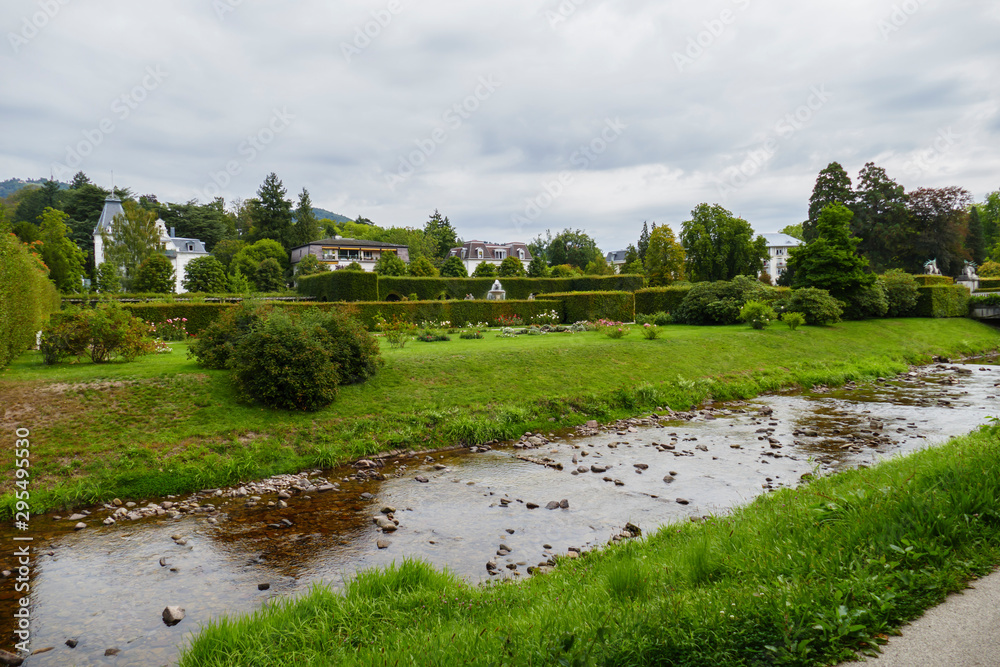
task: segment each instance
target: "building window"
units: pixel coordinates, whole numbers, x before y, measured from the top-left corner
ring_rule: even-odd
[[[483,250],[484,249],[481,248],[477,249],[477,257],[478,259],[482,259],[483,257]]]
[[[518,257],[520,260],[524,260],[524,250],[522,249],[518,249],[517,254],[518,252]]]
[[[334,249],[323,249],[322,259],[328,261],[337,261],[337,251]]]
[[[495,259],[504,259],[506,256],[506,251],[504,250],[494,250],[494,255]]]
[[[366,251],[363,251],[363,259],[367,261],[373,261],[374,259],[373,252],[368,250],[364,250]]]
[[[461,257],[464,261],[465,258],[466,260],[467,250],[466,248],[462,248],[461,251]]]

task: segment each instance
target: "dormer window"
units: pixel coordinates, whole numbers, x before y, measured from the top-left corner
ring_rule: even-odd
[[[520,260],[524,260],[524,250],[522,249],[518,249],[517,254],[518,252],[518,257]]]
[[[477,258],[482,259],[483,257],[483,250],[484,249],[480,248],[478,249],[477,250]]]
[[[494,250],[494,255],[496,259],[504,259],[506,256],[506,251],[504,250]]]

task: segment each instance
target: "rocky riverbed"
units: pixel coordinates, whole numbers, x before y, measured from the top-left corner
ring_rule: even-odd
[[[416,556],[475,581],[522,578],[547,573],[561,557],[571,558],[612,541],[631,539],[671,521],[704,520],[771,490],[801,483],[802,478],[876,461],[966,432],[995,413],[1000,367],[948,362],[920,368],[867,385],[785,394],[674,413],[665,409],[612,424],[589,423],[571,431],[528,433],[514,442],[436,452],[395,452],[334,470],[313,470],[242,485],[159,499],[122,499],[70,515],[51,514],[33,519],[36,541],[32,600],[33,650],[51,649],[25,659],[25,665],[168,664],[187,635],[215,615],[251,610],[270,599],[303,592],[317,580],[338,586],[356,570]],[[17,598],[10,576],[0,578],[0,603],[7,609]],[[0,554],[0,570],[12,571],[13,560]],[[11,630],[7,614],[0,622],[5,641]]]

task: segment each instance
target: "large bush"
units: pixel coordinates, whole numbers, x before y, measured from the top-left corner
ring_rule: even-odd
[[[189,355],[195,357],[202,366],[213,369],[226,369],[233,354],[237,343],[251,331],[255,325],[265,318],[270,307],[244,302],[236,306],[203,306],[198,309],[203,316],[216,318],[203,327],[198,327],[196,331],[189,323],[189,330],[198,336],[189,346]]]
[[[845,319],[859,320],[882,317],[886,315],[888,308],[888,302],[885,285],[881,278],[877,278],[872,285],[862,285],[846,295],[842,299],[845,304],[843,315]]]
[[[212,255],[192,259],[185,267],[185,276],[181,284],[187,292],[213,293],[226,291],[228,284],[225,269],[221,262]]]
[[[686,324],[703,325],[717,325],[734,324],[740,321],[740,310],[747,301],[766,301],[767,290],[759,281],[749,276],[737,276],[730,281],[703,282],[694,284],[683,299],[680,305],[673,314],[675,321]]]
[[[0,224],[0,368],[6,367],[10,361],[35,344],[36,334],[41,329],[47,317],[59,309],[59,297],[53,284],[45,275],[45,269],[36,255],[13,234],[4,232]]]
[[[843,306],[841,302],[834,298],[825,290],[817,288],[799,288],[791,291],[790,295],[776,303],[780,312],[796,312],[804,315],[806,323],[812,325],[822,325],[831,324],[839,321],[843,313]]]
[[[913,276],[900,269],[893,269],[888,271],[881,277],[885,287],[888,308],[886,314],[891,317],[904,317],[912,315],[918,299],[918,284]]]
[[[175,270],[171,261],[166,256],[159,253],[154,253],[141,262],[137,269],[136,276],[133,286],[133,291],[148,293],[173,293],[176,287],[175,276]]]
[[[69,356],[80,356],[87,352],[94,363],[103,363],[119,359],[130,362],[139,356],[154,353],[156,346],[150,336],[150,328],[147,323],[128,312],[116,302],[100,304],[92,309],[84,309],[61,316],[43,330],[41,347],[45,363],[56,363]]]

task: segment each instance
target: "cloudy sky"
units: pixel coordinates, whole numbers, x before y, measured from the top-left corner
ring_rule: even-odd
[[[678,227],[699,202],[720,203],[765,233],[804,219],[815,174],[833,159],[854,177],[866,161],[875,161],[906,187],[960,185],[979,199],[1000,185],[1000,3],[984,0],[715,0],[685,3],[641,0],[504,0],[500,2],[181,0],[154,3],[95,0],[5,0],[0,8],[2,93],[0,97],[0,178],[55,176],[66,181],[80,169],[104,187],[114,183],[170,201],[252,197],[268,172],[277,172],[292,197],[306,187],[315,205],[353,217],[362,214],[383,226],[421,226],[435,208],[448,215],[462,237],[497,241],[528,240],[547,229],[584,228],[607,251],[635,242],[644,219]]]

